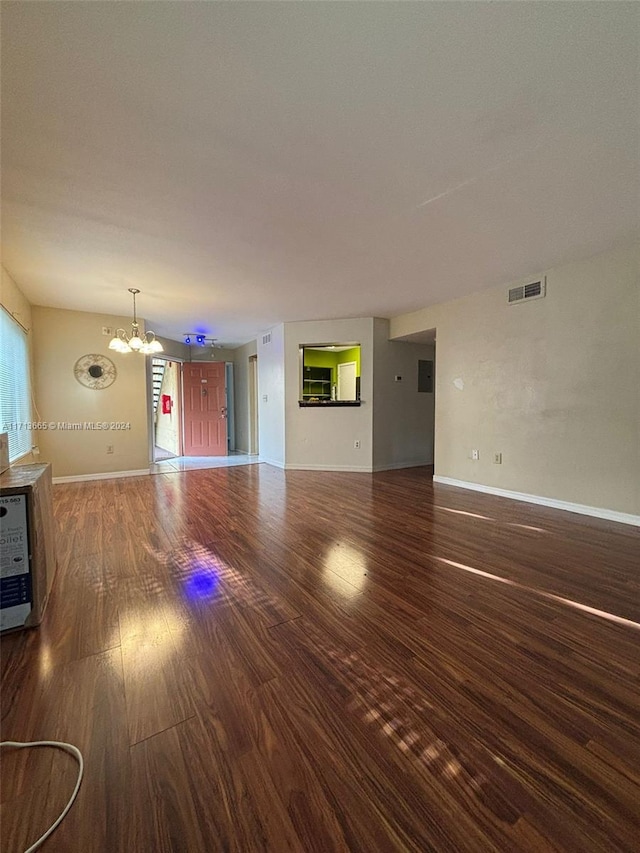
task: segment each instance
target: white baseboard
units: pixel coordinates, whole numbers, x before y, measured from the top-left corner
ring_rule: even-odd
[[[259,455],[260,462],[282,469],[286,468],[285,467],[284,462],[272,460]]]
[[[58,477],[53,477],[52,482],[56,484],[97,480],[111,479],[149,475],[149,468],[146,469],[108,472],[89,474],[82,474]]]
[[[328,465],[320,463],[316,464],[303,464],[289,463],[284,467],[288,470],[315,471],[338,472],[372,473],[372,466],[331,465]]]
[[[319,471],[338,472],[371,473],[389,470],[396,470],[415,467],[424,467],[434,464],[426,461],[416,461],[412,462],[399,462],[386,465],[368,466],[340,465],[329,465],[321,463],[307,464],[287,463],[284,467],[288,470]]]
[[[640,526],[640,516],[608,509],[595,507],[534,495],[499,488],[476,483],[463,481],[434,474],[434,482],[512,499],[545,506],[557,509],[631,525]]]
[[[433,461],[414,461],[412,462],[398,462],[389,464],[375,465],[372,470],[375,472],[379,472],[389,470],[396,470],[415,467],[424,467],[433,466]]]

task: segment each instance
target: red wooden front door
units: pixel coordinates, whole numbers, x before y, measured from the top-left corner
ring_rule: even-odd
[[[221,362],[211,363],[184,363],[183,368],[184,429],[184,454],[188,456],[218,456],[227,455],[227,420],[225,378],[225,364]]]

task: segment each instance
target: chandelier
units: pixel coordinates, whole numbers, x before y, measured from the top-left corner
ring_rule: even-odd
[[[131,326],[131,333],[129,336],[123,328],[117,329],[115,335],[111,340],[109,344],[109,349],[122,353],[135,352],[140,352],[144,354],[150,354],[162,352],[163,350],[162,344],[157,340],[154,332],[148,331],[141,337],[136,314],[136,296],[141,290],[134,288],[128,288],[133,297],[133,318]]]

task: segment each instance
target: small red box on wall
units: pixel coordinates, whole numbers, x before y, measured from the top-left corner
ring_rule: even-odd
[[[162,413],[165,414],[171,414],[172,408],[172,400],[170,395],[163,394],[161,397]]]

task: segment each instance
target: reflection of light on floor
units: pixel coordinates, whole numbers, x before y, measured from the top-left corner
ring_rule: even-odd
[[[413,757],[425,765],[434,765],[437,759],[443,759],[443,774],[452,778],[464,772],[463,768],[444,742],[430,733],[430,743],[425,745],[423,737],[414,725],[403,718],[403,703],[410,707],[412,714],[426,714],[431,707],[412,687],[393,674],[372,667],[357,653],[330,643],[311,623],[305,623],[305,635],[316,650],[320,650],[344,677],[345,683],[351,686],[356,694],[352,704],[364,709],[363,719],[368,723],[377,723],[384,734],[394,741],[402,752]],[[185,579],[193,578],[193,566],[206,575],[218,579],[225,598],[245,606],[267,606],[275,609],[280,606],[277,601],[219,558],[214,553],[197,542],[184,540],[176,548],[166,552],[152,551],[159,561],[175,570]],[[364,558],[356,549],[342,545],[333,548],[326,564],[344,570],[346,565],[353,565],[354,569],[364,574]],[[465,772],[472,787],[479,787],[480,783]]]
[[[467,516],[474,518],[491,521],[497,521],[494,518],[479,514],[442,506],[435,506],[435,508],[452,513]],[[523,524],[508,522],[504,522],[508,526],[520,528],[537,532],[548,532],[543,528]]]
[[[640,623],[635,622],[618,616],[562,597],[547,593],[540,592],[539,594],[545,597],[567,605],[576,609],[608,620],[620,624],[640,630]]]
[[[182,480],[170,478],[156,478],[154,481],[157,505],[156,510],[156,514],[158,518],[162,518],[165,524],[181,517],[184,495]]]
[[[205,568],[200,568],[195,566],[184,582],[184,590],[187,597],[192,601],[200,600],[205,601],[212,599],[215,595],[218,582],[217,574]]]
[[[40,648],[39,659],[39,663],[40,677],[47,678],[51,671],[53,663],[52,662],[51,650],[49,646],[45,645]]]
[[[366,582],[366,571],[367,567],[366,558],[359,550],[347,544],[333,544],[324,558],[323,579],[338,592],[342,594],[344,590],[343,580],[347,580],[359,593],[364,589]],[[341,580],[336,579],[337,574]]]
[[[175,642],[179,640],[185,629],[177,614],[170,610],[158,611],[155,607],[147,611],[142,607],[122,614],[120,618],[122,642],[138,657],[142,659],[149,665],[155,665],[172,654],[175,650]]]
[[[455,780],[474,792],[490,808],[499,814],[499,806],[491,802],[488,779],[461,762],[450,747],[429,726],[428,719],[434,707],[411,685],[393,672],[368,664],[361,654],[331,642],[310,621],[304,620],[304,642],[316,653],[320,652],[342,676],[344,685],[354,691],[349,707],[360,714],[366,724],[375,725],[403,754],[442,779]],[[170,552],[153,552],[159,561],[187,577],[194,565],[212,573],[219,579],[222,598],[242,606],[282,608],[279,602],[199,543],[185,540]],[[340,545],[336,555],[342,569],[346,563],[354,563],[364,572],[359,552]]]
[[[174,639],[175,640],[179,640],[185,630],[185,626],[183,621],[180,617],[178,613],[172,610],[165,610],[165,619]]]
[[[521,524],[517,523],[511,523],[507,522],[508,526],[516,527],[520,528],[534,531],[539,532],[547,532],[546,529],[534,526]]]
[[[167,551],[159,551],[147,546],[147,550],[162,564],[172,569],[178,576],[186,598],[192,603],[216,601],[216,606],[223,606],[233,601],[246,606],[258,607],[262,605],[277,606],[273,600],[243,575],[200,543],[184,538],[175,548]]]
[[[554,594],[523,585],[515,581],[444,558],[435,557],[441,562],[459,569],[520,589],[546,599],[556,601],[583,612],[629,627],[640,629],[640,623],[600,610]]]
[[[441,506],[437,506],[434,508],[439,509],[453,513],[467,516],[480,519],[493,521],[493,518],[478,514],[446,507]]]
[[[485,776],[464,766],[451,749],[431,728],[428,721],[434,710],[432,705],[414,688],[405,680],[388,670],[370,665],[358,652],[345,650],[332,643],[310,623],[305,623],[305,634],[315,651],[320,651],[343,677],[344,684],[352,688],[354,695],[349,705],[350,710],[359,712],[367,725],[376,725],[384,736],[390,740],[403,754],[428,770],[430,774],[436,774],[449,780],[457,779],[482,797],[484,802],[492,798],[487,797],[489,782]]]
[[[182,590],[186,598],[192,602],[205,602],[214,599],[219,591],[220,577],[224,569],[220,561],[207,549],[197,543],[185,540],[177,548],[163,554],[162,561],[165,565],[170,565],[179,573]],[[157,556],[158,552],[152,552]]]

